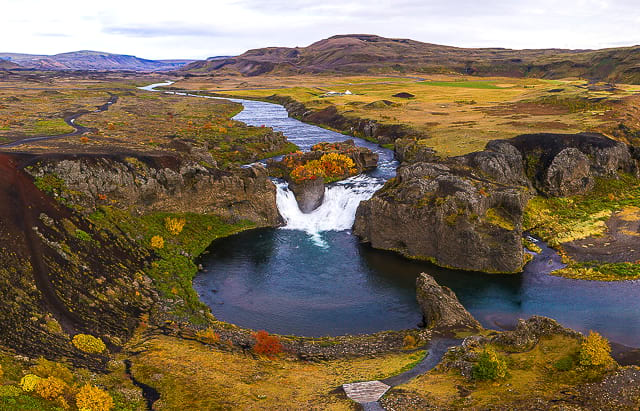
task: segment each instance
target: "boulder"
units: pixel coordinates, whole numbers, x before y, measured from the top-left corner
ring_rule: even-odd
[[[432,276],[422,273],[416,281],[417,299],[423,314],[425,327],[444,330],[452,330],[469,329],[478,330],[482,329],[480,324],[461,304],[452,290],[447,287],[439,285]]]
[[[537,344],[541,337],[557,335],[562,335],[571,337],[580,338],[581,334],[573,330],[566,328],[559,324],[556,320],[541,316],[532,316],[527,321],[520,319],[514,331],[506,331],[491,338],[491,343],[508,347],[510,351],[522,352],[530,350]]]
[[[568,196],[586,193],[592,189],[594,185],[594,180],[591,173],[591,164],[589,158],[579,150],[575,148],[566,148],[556,155],[546,171],[546,175],[544,181],[544,191],[548,194],[554,196]]]
[[[304,213],[309,213],[318,208],[322,203],[324,199],[325,189],[325,183],[320,179],[315,180],[306,180],[299,184],[296,184],[292,182],[288,185],[294,194],[298,204],[299,209]]]

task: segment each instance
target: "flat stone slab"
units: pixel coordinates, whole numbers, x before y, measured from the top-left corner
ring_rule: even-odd
[[[363,404],[375,402],[379,400],[391,387],[390,386],[379,381],[368,381],[366,382],[343,384],[342,386],[347,396],[354,401]]]

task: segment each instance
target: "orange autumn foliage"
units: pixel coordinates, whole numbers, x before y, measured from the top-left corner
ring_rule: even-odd
[[[278,337],[271,335],[265,330],[261,330],[253,334],[255,340],[255,344],[253,348],[253,351],[258,354],[264,355],[268,357],[273,357],[279,354],[283,351],[283,347]]]

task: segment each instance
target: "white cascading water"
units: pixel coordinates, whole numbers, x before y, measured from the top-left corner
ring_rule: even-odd
[[[363,175],[358,175],[325,188],[325,197],[320,207],[310,213],[304,213],[299,209],[298,204],[292,191],[288,189],[288,184],[280,182],[276,183],[277,187],[277,205],[280,213],[284,219],[286,224],[282,229],[305,231],[316,245],[327,248],[327,243],[322,237],[322,232],[331,231],[342,231],[351,229],[353,225],[357,208],[361,201],[369,199],[383,184],[382,180]]]

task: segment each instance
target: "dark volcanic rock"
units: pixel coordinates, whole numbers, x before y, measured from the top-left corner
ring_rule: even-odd
[[[413,94],[406,92],[402,92],[392,95],[392,97],[401,98],[407,98],[407,99],[415,97]]]
[[[512,350],[523,352],[532,349],[538,342],[541,337],[557,335],[563,335],[573,337],[580,338],[581,334],[573,330],[563,327],[555,320],[550,318],[539,316],[533,316],[526,320],[519,320],[518,324],[514,330],[501,333],[491,339],[492,343],[508,347]]]
[[[579,150],[575,148],[566,148],[556,155],[546,172],[544,183],[545,190],[549,195],[556,196],[567,196],[584,193],[589,191],[593,188],[594,182],[590,172],[590,162],[588,157]]]
[[[434,278],[423,272],[416,281],[417,299],[422,311],[425,325],[428,328],[443,329],[471,329],[478,330],[482,328],[480,324],[473,317],[459,302],[454,292],[447,287],[438,285]]]
[[[592,190],[596,177],[616,178],[620,172],[638,174],[638,164],[631,149],[626,145],[601,135],[584,133],[580,134],[535,134],[523,135],[510,140],[498,140],[488,143],[485,150],[447,159],[438,159],[430,148],[413,139],[396,140],[396,155],[402,162],[395,179],[391,180],[369,200],[361,203],[356,214],[354,233],[376,248],[395,250],[407,256],[429,260],[441,266],[485,272],[519,272],[523,266],[522,235],[522,217],[528,198],[537,193],[550,196],[565,196],[585,193]]]
[[[521,241],[522,231],[522,215],[530,194],[526,187],[501,185],[494,183],[453,159],[446,163],[427,163],[423,162],[402,166],[398,171],[397,177],[391,180],[369,200],[362,202],[358,208],[353,232],[366,242],[370,242],[373,247],[397,251],[407,256],[430,260],[438,265],[476,271],[495,272],[519,272],[523,265],[524,254]]]
[[[303,213],[310,213],[321,205],[324,199],[325,185],[322,180],[309,180],[301,183],[300,184],[290,183],[289,187],[293,192],[298,203],[298,206]]]
[[[527,176],[535,188],[543,194],[554,196],[584,194],[593,188],[593,184],[590,180],[599,177],[611,178],[622,172],[638,175],[638,165],[633,156],[633,150],[624,143],[610,139],[600,134],[587,133],[571,134],[556,134],[542,133],[522,135],[509,140],[500,140],[489,143],[488,148],[496,144],[510,144],[520,152],[524,161],[524,165]]]
[[[63,180],[66,188],[62,195],[67,196],[71,203],[81,205],[88,213],[101,204],[112,204],[141,213],[156,211],[210,213],[233,219],[248,219],[260,225],[276,226],[281,220],[276,203],[276,190],[264,167],[258,165],[229,171],[206,167],[196,162],[175,157],[129,157],[124,159],[86,156],[71,156],[63,159],[44,159],[37,161],[29,172],[35,177],[53,175]]]

